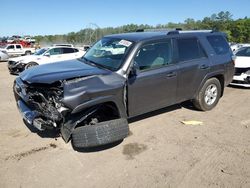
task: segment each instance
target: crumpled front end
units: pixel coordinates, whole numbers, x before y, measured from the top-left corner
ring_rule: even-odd
[[[10,73],[13,74],[17,75],[23,71],[25,70],[25,64],[21,63],[21,62],[9,60],[8,63],[8,68]]]
[[[19,78],[17,78],[14,84],[14,92],[18,107],[18,108],[21,113],[23,117],[27,122],[40,130],[59,128],[63,121],[63,117],[62,113],[68,109],[62,107],[60,101],[63,95],[63,91],[60,87],[60,83],[56,83],[54,87],[45,85],[40,85],[42,84],[36,85],[28,84],[24,82]]]
[[[63,80],[52,83],[32,83],[22,80],[22,76],[17,78],[14,84],[14,92],[19,110],[26,122],[40,130],[51,129],[55,129],[60,130],[62,136],[65,141],[69,141],[71,135],[75,128],[79,126],[96,124],[100,122],[127,117],[124,96],[124,87],[125,79],[114,73],[113,74],[97,75],[73,78],[68,80]]]

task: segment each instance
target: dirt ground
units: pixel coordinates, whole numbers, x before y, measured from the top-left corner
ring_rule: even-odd
[[[66,144],[60,137],[55,138],[53,134],[39,134],[32,132],[23,122],[16,106],[12,91],[12,86],[15,76],[9,75],[5,61],[0,63],[0,164],[0,188],[41,187],[105,187],[109,188],[126,187],[200,187],[250,187],[250,89],[227,87],[223,96],[216,108],[208,112],[200,112],[193,109],[188,104],[180,104],[139,117],[130,121],[130,136],[122,142],[112,146],[90,150],[74,151],[70,143]],[[184,120],[193,120],[202,121],[204,125],[185,125],[180,122]]]

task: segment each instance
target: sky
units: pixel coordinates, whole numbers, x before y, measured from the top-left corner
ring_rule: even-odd
[[[150,25],[165,24],[169,22],[182,22],[188,18],[193,18],[196,20],[200,20],[207,16],[210,16],[214,13],[218,13],[221,11],[228,11],[233,15],[233,19],[244,18],[245,16],[250,17],[250,13],[249,9],[250,5],[250,0],[166,0],[44,0],[40,1],[36,0],[1,0],[0,3],[1,10],[0,33],[0,37],[16,35],[36,35],[59,34],[66,34],[70,32],[76,32],[87,27],[94,27],[93,23],[100,27],[114,27],[132,23],[137,24],[148,24]]]

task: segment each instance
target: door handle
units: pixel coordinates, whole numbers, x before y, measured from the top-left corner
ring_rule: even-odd
[[[175,72],[171,72],[167,74],[166,77],[170,78],[171,77],[175,77],[176,75],[176,73]]]
[[[204,64],[199,67],[199,68],[204,70],[205,69],[209,69],[210,67],[208,65]]]

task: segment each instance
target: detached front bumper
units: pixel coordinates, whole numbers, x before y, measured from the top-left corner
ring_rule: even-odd
[[[30,109],[23,101],[19,100],[18,99],[17,104],[18,108],[23,118],[28,124],[33,126],[39,130],[42,131],[46,128],[44,127],[43,127],[42,123],[39,122],[36,118],[38,114],[37,112]]]
[[[25,67],[26,66],[21,63],[19,63],[15,61],[8,61],[8,68],[10,73],[13,74],[17,75],[22,72],[25,68]]]

